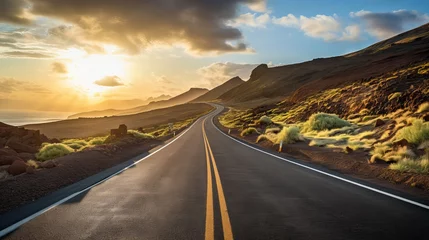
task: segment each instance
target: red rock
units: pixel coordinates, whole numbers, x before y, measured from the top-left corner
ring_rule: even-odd
[[[27,174],[34,174],[35,172],[35,168],[32,166],[27,166],[26,171]]]
[[[25,161],[33,159],[35,159],[35,154],[29,153],[18,153],[18,157],[19,157],[23,160]]]
[[[8,142],[6,144],[8,147],[13,149],[18,152],[36,153],[37,151],[38,150],[34,147],[20,143],[20,142],[13,140],[8,140]]]
[[[0,156],[18,156],[18,154],[15,150],[8,148],[3,148],[1,149],[0,150]]]
[[[10,165],[14,163],[13,162],[18,160],[19,161],[23,161],[22,159],[16,156],[0,156],[0,166],[6,165]]]
[[[55,161],[54,163],[51,159],[51,161],[47,161],[43,162],[40,164],[39,165],[40,167],[45,168],[52,168],[56,166]]]
[[[375,123],[375,127],[379,127],[380,126],[385,125],[385,121],[381,120],[382,119],[377,119]]]
[[[7,170],[9,174],[13,175],[14,176],[21,174],[26,172],[27,166],[25,162],[21,160],[17,160],[13,162],[11,166],[9,166],[8,170]]]

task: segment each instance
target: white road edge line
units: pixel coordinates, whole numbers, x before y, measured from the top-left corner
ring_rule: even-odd
[[[429,210],[429,206],[415,201],[398,196],[381,190],[364,185],[344,178],[325,172],[305,165],[296,162],[264,151],[237,140],[221,131],[214,123],[214,116],[213,116],[211,121],[213,126],[221,133],[225,136],[239,143],[252,149],[266,154],[276,158],[301,167],[314,171],[333,178],[361,187],[374,192],[402,201],[423,208],[427,210]]]
[[[198,119],[187,129],[173,140],[169,142],[165,145],[146,156],[139,160],[109,176],[103,179],[84,189],[74,193],[45,208],[19,221],[0,231],[0,238],[4,236],[13,231],[22,225],[50,210],[80,194],[100,184],[121,173],[133,166],[153,155],[171,144],[180,138],[194,126],[198,122],[203,118],[208,116],[208,114],[203,116]]]

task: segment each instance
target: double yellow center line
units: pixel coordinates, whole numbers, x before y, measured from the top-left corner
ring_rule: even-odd
[[[206,119],[204,119],[202,125],[203,138],[205,146],[206,157],[207,167],[207,189],[206,212],[205,239],[206,240],[214,240],[214,221],[213,198],[213,190],[212,175],[211,166],[212,164],[215,177],[220,208],[222,224],[223,231],[223,235],[225,240],[233,240],[233,235],[225,198],[220,178],[215,159],[213,155],[212,150],[205,131],[204,125]],[[211,163],[209,162],[211,157]]]

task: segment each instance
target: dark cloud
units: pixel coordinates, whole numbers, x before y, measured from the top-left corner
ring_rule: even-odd
[[[69,73],[68,72],[67,68],[65,64],[60,62],[55,62],[53,63],[52,64],[52,71],[56,73],[63,74]]]
[[[113,87],[117,86],[121,86],[124,85],[121,81],[121,79],[117,76],[107,76],[103,78],[94,82],[96,84],[100,86]]]
[[[23,15],[25,15],[25,11],[29,6],[28,2],[25,0],[0,0],[0,21],[5,22],[7,22],[17,24],[29,24],[30,20]]]
[[[242,34],[237,28],[226,25],[227,21],[236,18],[239,3],[256,6],[266,0],[219,0],[215,1],[207,0],[202,1],[188,0],[160,0],[156,1],[116,0],[76,0],[72,1],[62,0],[31,0],[33,14],[57,18],[72,23],[83,31],[86,39],[90,41],[105,42],[115,44],[127,50],[128,53],[137,53],[143,48],[153,43],[170,44],[181,43],[185,44],[194,52],[241,52],[250,50],[242,40]]]
[[[44,53],[37,52],[21,51],[10,51],[8,52],[1,52],[0,55],[4,56],[5,57],[11,57],[28,58],[50,58],[54,57],[54,56]]]
[[[385,39],[393,36],[399,33],[404,31],[408,24],[421,24],[429,22],[429,16],[416,11],[404,10],[399,10],[391,12],[383,13],[375,13],[367,11],[360,11],[355,13],[351,13],[351,16],[360,18],[364,21],[368,29],[367,29],[370,34],[380,39]]]

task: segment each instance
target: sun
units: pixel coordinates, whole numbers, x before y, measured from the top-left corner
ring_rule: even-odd
[[[93,55],[88,55],[78,51],[70,51],[67,57],[71,60],[67,67],[68,71],[68,78],[72,86],[86,92],[89,96],[106,91],[109,87],[100,86],[94,83],[96,81],[108,76],[116,76],[123,79],[125,75],[125,63],[121,56],[110,54],[103,55],[99,54]]]

